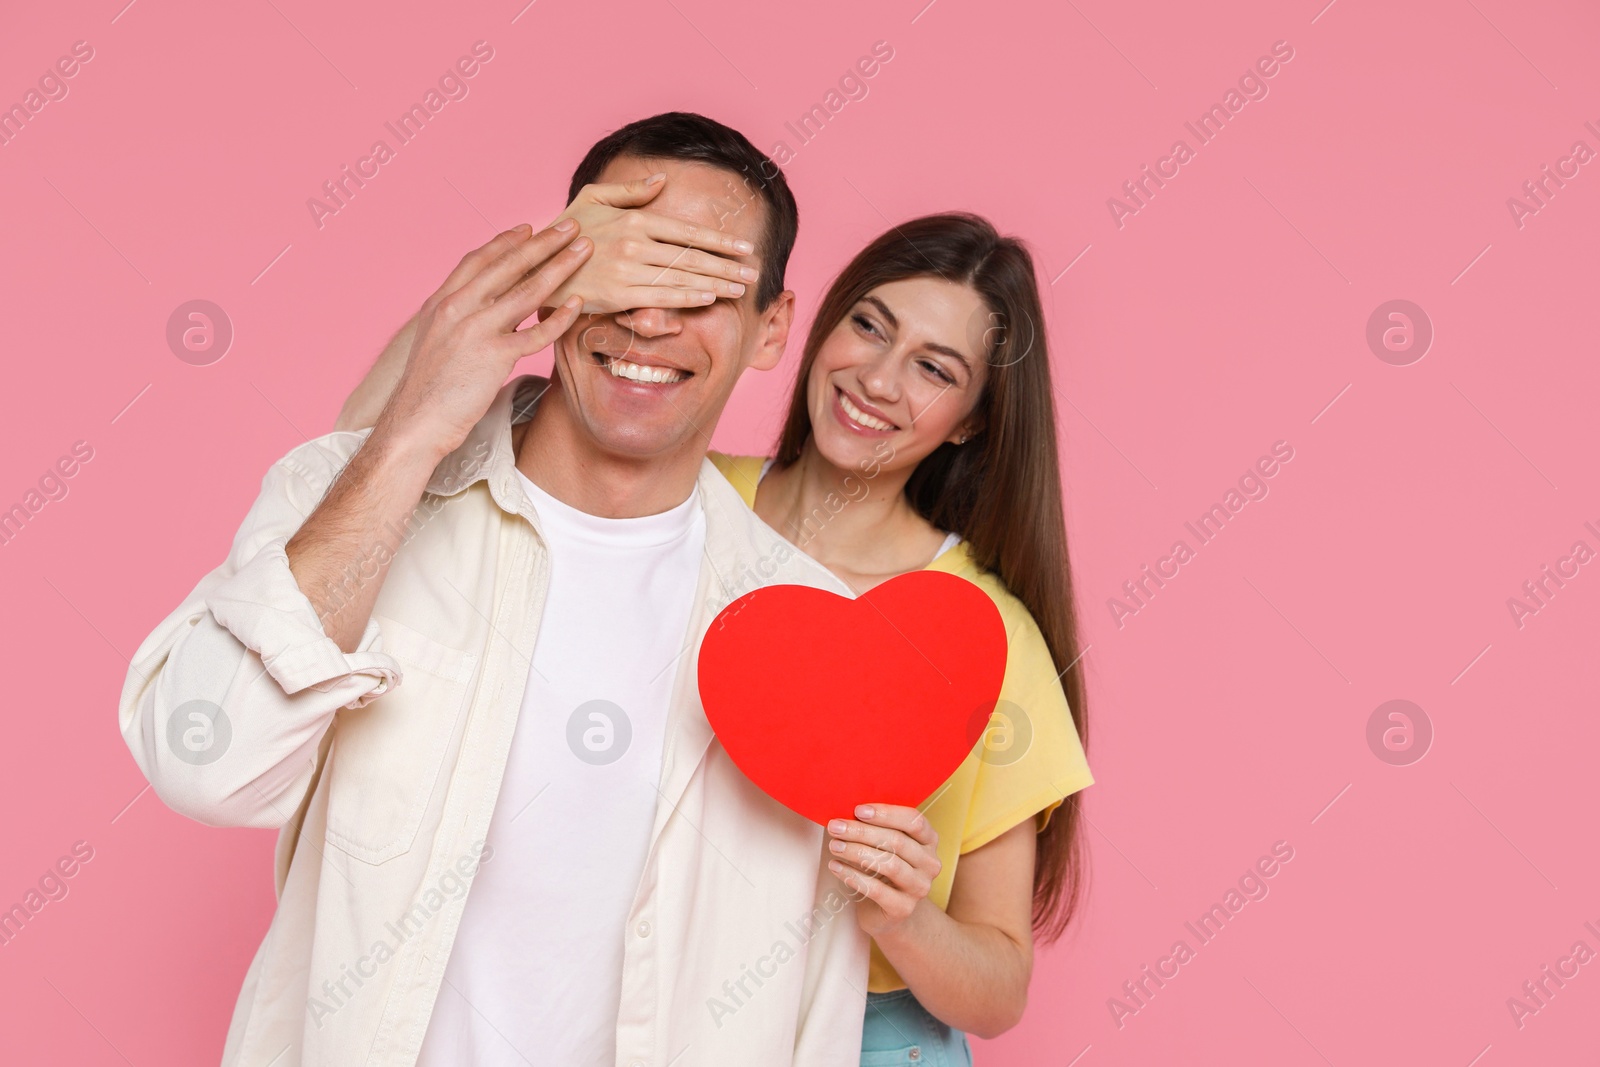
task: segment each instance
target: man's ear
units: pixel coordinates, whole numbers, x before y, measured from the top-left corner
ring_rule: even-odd
[[[776,297],[768,308],[761,312],[757,327],[758,333],[758,345],[747,366],[760,370],[769,370],[776,367],[784,354],[793,320],[795,304],[795,292],[786,289]]]

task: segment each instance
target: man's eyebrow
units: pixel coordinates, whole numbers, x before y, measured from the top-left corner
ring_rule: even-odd
[[[971,371],[971,362],[967,356],[948,346],[931,342],[923,345],[926,349],[946,355],[956,360],[969,372]],[[898,319],[885,303],[877,297],[869,294],[863,297],[863,301],[872,304],[886,319],[892,328],[900,328]]]

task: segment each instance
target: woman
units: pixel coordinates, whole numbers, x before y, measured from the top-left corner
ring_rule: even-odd
[[[1033,263],[1025,248],[976,216],[946,213],[895,226],[861,251],[832,283],[811,327],[774,459],[713,457],[761,518],[860,592],[919,567],[951,572],[976,583],[995,600],[1009,631],[1008,667],[999,705],[983,743],[922,810],[869,804],[829,826],[834,871],[859,894],[858,919],[874,941],[862,1065],[971,1063],[963,1030],[991,1038],[1017,1023],[1025,1006],[1035,936],[1054,941],[1077,909],[1083,883],[1077,792],[1092,782],[1082,749],[1085,705],[1066,548],[1049,365]]]
[[[858,896],[857,920],[874,940],[861,1066],[971,1064],[966,1032],[990,1038],[1014,1026],[1025,1008],[1035,937],[1054,941],[1075,912],[1084,886],[1077,792],[1092,782],[1081,744],[1085,707],[1065,538],[1049,366],[1033,264],[1024,246],[973,215],[949,214],[921,218],[894,228],[863,249],[833,282],[815,318],[774,458],[711,456],[760,517],[860,592],[908,571],[929,568],[964,576],[992,596],[1007,626],[1010,650],[1001,697],[984,740],[922,810],[870,803],[829,826],[830,867]],[[366,425],[388,392],[381,379],[359,386],[341,417],[341,429]]]

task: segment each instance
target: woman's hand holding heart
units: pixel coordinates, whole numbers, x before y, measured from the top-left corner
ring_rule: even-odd
[[[893,932],[910,921],[921,908],[934,906],[926,902],[929,891],[942,866],[936,855],[938,834],[917,808],[894,805],[858,805],[855,820],[833,819],[828,823],[830,858],[829,869],[860,897],[857,910],[859,924],[866,933],[876,938]]]

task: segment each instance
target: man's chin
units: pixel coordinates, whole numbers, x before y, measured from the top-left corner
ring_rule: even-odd
[[[705,447],[705,442],[691,422],[672,407],[665,411],[639,412],[587,411],[583,420],[601,450],[614,456],[645,460],[675,455],[688,448]]]
[[[639,381],[615,374],[596,355],[570,352],[559,372],[566,404],[604,453],[643,461],[677,455],[686,450],[704,451],[709,445],[709,429],[702,433],[701,426],[714,427],[721,405],[710,403],[713,382],[702,373],[682,372],[683,378],[673,381]]]

